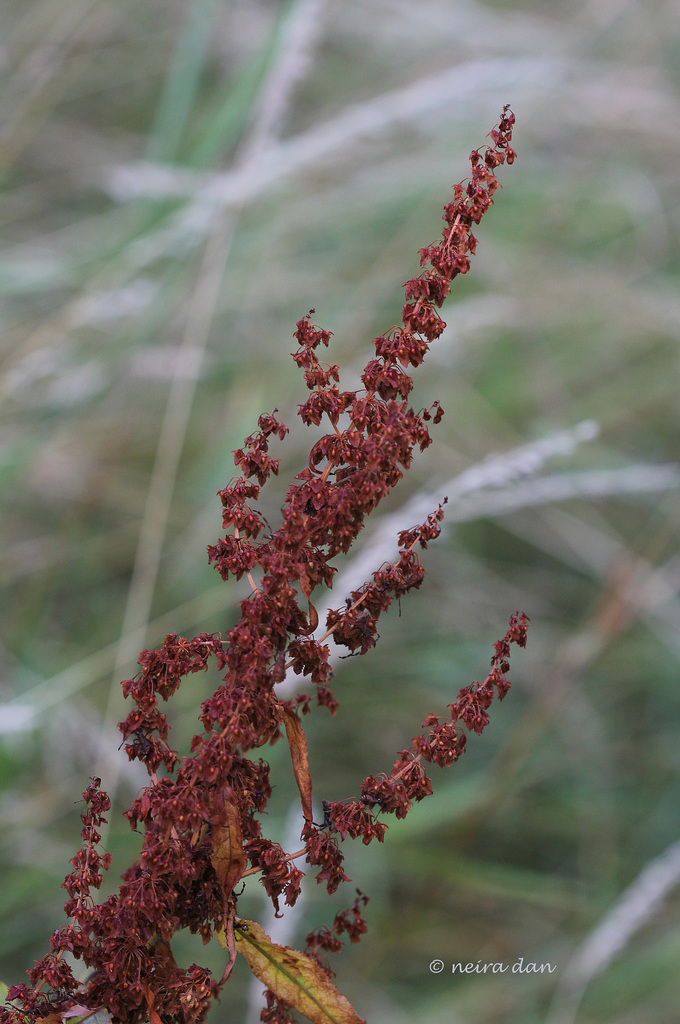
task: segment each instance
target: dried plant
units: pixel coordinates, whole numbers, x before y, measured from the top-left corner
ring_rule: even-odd
[[[419,414],[408,404],[413,382],[406,369],[418,366],[445,325],[437,313],[455,277],[468,271],[477,243],[472,231],[494,200],[497,166],[515,160],[511,140],[514,117],[507,106],[489,144],[471,154],[472,172],[444,209],[445,228],[439,240],[419,251],[424,271],[407,283],[402,322],[375,340],[375,355],[364,369],[361,391],[341,391],[338,366],[318,358],[332,335],[312,323],[313,310],[297,323],[295,360],[311,394],[298,411],[307,426],[329,420],[333,430],[312,444],[308,464],[289,486],[279,527],[273,531],[256,506],[261,488],[280,465],[270,453],[270,442],[288,432],[275,413],[259,417],[258,429],[233,456],[241,474],[220,491],[226,534],[208,552],[223,579],[247,577],[253,591],[241,604],[241,617],[227,635],[167,636],[157,650],[141,652],[139,676],[122,684],[134,706],[120,726],[128,757],[143,762],[151,779],[126,812],[130,825],[144,836],[138,860],[124,872],[119,890],[99,905],[93,897],[112,858],[99,848],[110,802],[96,777],[84,792],[82,844],[64,884],[69,922],[52,934],[51,951],[28,972],[30,983],[11,986],[0,1024],[64,1019],[179,1024],[201,1021],[227,981],[239,951],[267,989],[262,1021],[285,1022],[293,1009],[315,1021],[359,1022],[361,1018],[335,987],[324,956],[341,948],[343,934],[356,943],[367,928],[361,911],[368,899],[360,892],[350,908],[308,935],[306,952],[275,945],[257,923],[239,918],[237,885],[257,873],[278,914],[281,900],[291,907],[300,895],[303,857],[332,894],[345,879],[341,841],[348,837],[384,841],[386,814],[400,818],[433,790],[424,764],[452,765],[465,750],[466,729],[480,734],[488,722],[492,699],[506,696],[511,642],[524,647],[528,619],[518,612],[495,649],[487,678],[460,690],[447,715],[428,714],[410,745],[399,752],[391,772],[365,779],[357,798],[323,804],[323,822],[313,821],[311,778],[302,719],[313,701],[334,713],[338,706],[330,686],[329,635],[351,655],[365,654],[376,642],[378,617],[424,579],[418,551],[438,536],[444,512],[441,504],[419,525],[399,533],[399,556],[327,614],[325,632],[319,633],[313,594],[318,586],[331,588],[335,569],[330,560],[348,551],[368,516],[404,475],[415,449],[431,444],[428,422],[438,424],[444,412],[437,401]],[[300,849],[290,853],[263,835],[261,819],[271,793],[268,763],[246,755],[280,738],[283,727],[289,746],[304,819]],[[202,732],[193,738],[190,753],[183,757],[169,744],[169,724],[158,704],[174,694],[185,677],[215,664],[223,675],[220,687],[201,705]],[[196,964],[185,970],[176,964],[170,944],[176,932],[185,928],[225,947],[227,962],[221,979]],[[283,700],[275,690],[290,669],[311,681],[315,691]],[[80,985],[63,955],[68,952],[88,965],[90,978]]]

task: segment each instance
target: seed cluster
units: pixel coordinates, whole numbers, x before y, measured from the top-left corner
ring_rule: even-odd
[[[126,812],[131,827],[143,835],[140,857],[123,875],[119,890],[98,905],[93,897],[112,858],[97,851],[110,803],[95,777],[84,793],[82,844],[64,884],[69,922],[51,936],[51,951],[29,971],[30,984],[13,985],[8,996],[17,1006],[0,1009],[0,1024],[22,1024],[73,1008],[103,1006],[121,1024],[188,1024],[202,1020],[227,979],[235,958],[234,928],[238,926],[236,889],[242,878],[257,873],[276,910],[297,902],[303,873],[295,862],[303,857],[332,894],[345,879],[340,842],[347,837],[383,841],[386,826],[380,815],[405,816],[412,804],[433,792],[424,764],[449,766],[465,751],[466,730],[482,733],[494,695],[506,696],[510,644],[526,645],[527,616],[515,614],[503,639],[498,642],[485,682],[461,689],[447,719],[430,713],[410,746],[399,753],[391,774],[366,778],[357,799],[325,803],[323,824],[312,821],[310,778],[301,719],[315,703],[334,713],[338,705],[330,685],[329,635],[350,654],[364,654],[376,644],[379,615],[421,583],[425,574],[417,552],[438,536],[444,511],[440,505],[423,523],[399,534],[399,558],[379,569],[337,609],[329,611],[321,637],[312,596],[318,586],[331,587],[335,570],[330,560],[349,549],[369,515],[409,469],[414,452],[431,444],[430,428],[443,418],[438,401],[418,413],[408,402],[414,382],[406,369],[418,367],[445,326],[437,311],[456,276],[467,273],[477,243],[472,230],[490,206],[499,183],[494,171],[516,157],[510,144],[514,117],[507,106],[488,146],[471,154],[471,178],[455,186],[453,199],[445,208],[443,237],[420,251],[422,273],[407,283],[402,322],[374,340],[375,355],[363,370],[361,391],[341,390],[339,367],[319,358],[332,335],[312,322],[313,310],[297,322],[295,359],[310,393],[297,412],[307,426],[329,422],[332,429],[312,445],[307,465],[288,487],[279,527],[273,532],[256,506],[261,489],[280,468],[269,447],[288,433],[275,412],[259,417],[258,429],[233,455],[240,473],[220,493],[224,534],[207,553],[223,579],[248,577],[252,592],[240,604],[240,618],[226,636],[203,634],[191,639],[169,634],[156,650],[141,652],[138,675],[122,684],[133,706],[120,727],[128,756],[145,764],[150,780]],[[285,727],[305,815],[301,850],[291,854],[262,834],[261,816],[271,794],[268,763],[247,754],[279,739]],[[187,676],[211,666],[221,673],[221,684],[200,708],[201,729],[183,758],[170,744],[168,720],[161,710]],[[183,969],[174,960],[169,941],[185,927],[208,941],[215,935],[230,953],[222,979],[196,964]],[[339,950],[345,932],[354,943],[367,928],[360,910],[367,900],[360,892],[352,907],[307,937],[309,957]],[[290,670],[308,679],[314,690],[284,701],[275,690]],[[270,990],[262,1019],[275,1024],[290,1020],[288,1006]],[[63,956],[67,952],[84,961],[91,973],[80,986]]]

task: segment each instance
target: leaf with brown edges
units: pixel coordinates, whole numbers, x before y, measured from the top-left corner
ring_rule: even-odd
[[[236,949],[245,957],[253,974],[281,1000],[316,1024],[366,1024],[365,1020],[358,1015],[348,1000],[335,987],[317,961],[291,947],[274,944],[258,923],[240,920],[235,929]]]

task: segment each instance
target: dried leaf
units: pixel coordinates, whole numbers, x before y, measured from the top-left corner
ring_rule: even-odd
[[[349,1002],[336,988],[318,963],[308,956],[292,948],[273,943],[258,923],[241,920],[235,930],[236,948],[245,957],[253,974],[278,997],[315,1024],[366,1024],[365,1020],[358,1015]]]
[[[163,1024],[161,1018],[155,1008],[155,995],[151,989],[148,986],[144,985],[142,987],[147,1004],[149,1024]]]
[[[199,846],[205,836],[208,827],[206,823],[203,823],[200,827],[200,829],[192,834],[191,842],[191,846],[194,847]]]
[[[303,816],[306,821],[313,821],[312,798],[312,782],[309,768],[307,742],[305,733],[301,723],[296,714],[291,708],[283,706],[284,724],[291,754],[293,770],[300,794]]]
[[[212,832],[213,851],[211,861],[226,900],[241,877],[247,866],[247,856],[243,847],[243,839],[238,811],[234,805],[228,800],[225,792],[221,791],[216,797],[213,809]]]
[[[229,958],[220,983],[220,986],[224,985],[230,976],[236,959],[236,949],[234,933],[234,911],[233,908],[227,914],[225,923],[223,928],[215,930],[215,936],[219,944],[229,952]]]
[[[310,600],[308,600],[309,618],[309,626],[308,631],[310,635],[315,632],[319,622],[319,618],[317,610]]]

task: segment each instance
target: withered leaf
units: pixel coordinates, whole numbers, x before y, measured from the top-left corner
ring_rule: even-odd
[[[155,995],[151,989],[146,985],[142,986],[147,1005],[149,1024],[163,1024],[162,1020],[155,1008]]]
[[[221,980],[220,985],[224,985],[230,976],[236,959],[236,949],[234,933],[234,910],[232,906],[228,912],[223,927],[215,931],[215,936],[219,944],[229,952],[229,959],[226,966]]]
[[[306,821],[313,821],[312,798],[312,784],[308,758],[308,751],[306,737],[303,727],[294,710],[284,705],[283,710],[284,724],[291,754],[293,770],[300,794],[303,816]]]
[[[309,627],[308,631],[310,635],[315,631],[319,623],[319,618],[318,613],[315,607],[310,600],[308,600],[309,616]]]
[[[213,806],[212,837],[213,850],[211,861],[226,900],[246,869],[247,865],[247,856],[243,847],[243,839],[238,810],[229,800],[227,794],[223,789],[216,795]]]
[[[253,974],[278,997],[315,1024],[366,1024],[365,1020],[358,1015],[348,1000],[336,988],[318,963],[308,956],[290,947],[274,944],[258,923],[241,920],[235,930],[236,948],[245,958]]]

